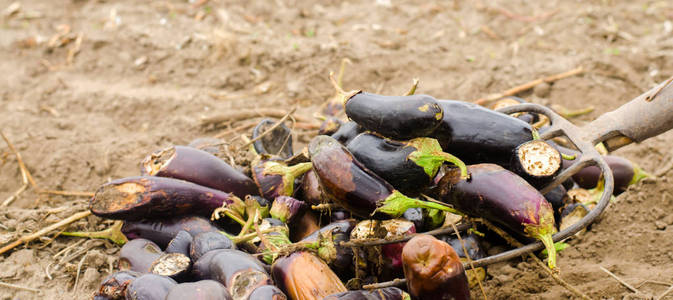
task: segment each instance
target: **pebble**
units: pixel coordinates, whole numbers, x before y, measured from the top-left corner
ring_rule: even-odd
[[[664,222],[660,221],[655,221],[655,223],[656,229],[661,230],[665,230],[667,226],[668,225]]]

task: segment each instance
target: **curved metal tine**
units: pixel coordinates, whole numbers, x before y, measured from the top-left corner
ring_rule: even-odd
[[[614,187],[614,178],[611,170],[603,158],[599,155],[590,155],[597,152],[593,147],[590,149],[580,149],[583,150],[588,150],[589,157],[588,160],[593,160],[600,168],[605,181],[605,188],[600,200],[593,210],[578,222],[562,231],[557,233],[552,237],[554,242],[560,241],[572,236],[595,221],[602,213],[609,203]],[[535,242],[522,247],[504,252],[481,259],[477,260],[473,262],[474,267],[479,267],[501,262],[509,260],[526,254],[533,251],[543,250],[544,246],[541,242]],[[587,143],[579,143],[584,145]]]
[[[574,125],[566,120],[562,117],[549,108],[538,104],[530,103],[521,104],[504,107],[496,110],[497,111],[506,114],[510,114],[520,112],[532,112],[544,115],[549,118],[550,122],[550,126],[545,133],[541,134],[541,139],[547,140],[555,137],[563,135],[564,128],[568,126],[574,127]]]

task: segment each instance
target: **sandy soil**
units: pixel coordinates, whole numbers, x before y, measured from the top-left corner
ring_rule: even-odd
[[[519,95],[541,104],[561,104],[574,110],[592,104],[597,111],[576,120],[583,123],[629,100],[673,74],[673,4],[666,1],[446,1],[435,5],[425,1],[258,1],[210,1],[200,6],[183,1],[21,1],[18,10],[12,10],[12,1],[1,0],[0,27],[0,128],[17,147],[41,189],[91,191],[107,180],[138,174],[141,158],[153,151],[172,144],[184,144],[197,137],[220,135],[236,144],[245,124],[254,124],[259,118],[230,122],[222,126],[201,127],[201,118],[248,109],[271,108],[282,114],[297,105],[297,116],[310,121],[313,110],[333,93],[327,78],[328,70],[335,70],[343,57],[352,61],[344,80],[345,87],[396,95],[407,90],[413,77],[421,78],[420,92],[440,98],[472,100],[540,77],[583,66],[586,74],[537,87]],[[571,247],[558,255],[562,276],[595,299],[642,299],[662,293],[673,280],[673,217],[672,172],[665,172],[673,157],[671,132],[617,152],[660,177],[643,182],[623,193],[590,232],[570,242]],[[0,281],[41,290],[44,294],[0,287],[0,299],[86,299],[109,271],[119,248],[109,242],[57,237],[52,234],[0,256]],[[7,208],[0,208],[0,245],[85,209],[87,198],[38,195],[30,188]],[[538,271],[532,263],[518,260],[490,267],[485,287],[490,299],[571,299],[571,294]],[[4,143],[0,143],[0,199],[4,200],[21,186],[21,175],[16,160]],[[111,223],[92,216],[71,225],[68,230],[99,230]],[[641,291],[638,297],[600,270],[601,265]],[[298,129],[297,147],[316,131]]]

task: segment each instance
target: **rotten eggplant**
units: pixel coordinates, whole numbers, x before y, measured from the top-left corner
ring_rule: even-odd
[[[195,282],[189,282],[181,283],[171,288],[165,299],[168,300],[232,300],[231,296],[225,287],[219,282],[212,280],[202,280]]]
[[[276,122],[269,119],[263,119],[258,125],[254,127],[252,134],[253,143],[253,147],[256,153],[266,155],[278,157],[282,159],[286,159],[293,156],[292,141],[292,132],[288,127],[281,123],[276,126]],[[272,131],[263,136],[261,135],[268,130]]]
[[[328,296],[323,299],[325,300],[411,300],[410,295],[398,288],[394,287],[387,287],[383,288],[374,290],[356,290],[334,294]]]
[[[170,241],[176,237],[180,231],[187,231],[192,237],[203,232],[217,232],[221,229],[212,224],[208,219],[198,216],[181,216],[170,218],[149,220],[145,219],[137,221],[125,221],[121,229],[122,233],[130,240],[140,238],[149,239],[164,249],[168,245]]]
[[[516,147],[512,155],[509,169],[523,178],[534,187],[538,189],[542,189],[554,179],[554,177],[560,173],[562,169],[562,160],[560,152],[546,141],[538,139],[526,142]]]
[[[294,193],[295,179],[299,177],[311,169],[311,162],[297,164],[292,166],[287,166],[282,160],[261,160],[252,167],[253,178],[256,184],[258,185],[260,194],[267,199],[272,200],[279,196],[292,196]]]
[[[126,289],[125,295],[127,300],[150,300],[165,299],[171,289],[179,284],[176,281],[168,277],[154,274],[144,274],[131,282]]]
[[[255,289],[249,296],[248,300],[287,300],[287,296],[277,287],[272,285],[264,285],[266,286],[261,286]]]
[[[196,276],[201,279],[213,279],[223,284],[234,299],[246,299],[253,290],[259,286],[271,284],[271,280],[263,265],[257,259],[246,253],[238,250],[224,249],[216,249],[208,252],[202,256],[196,262],[193,267],[193,271]]]
[[[300,251],[277,259],[272,266],[271,272],[275,282],[280,289],[293,300],[321,300],[328,295],[348,291],[336,274],[331,270],[327,264],[310,252]]]
[[[124,299],[126,290],[129,284],[138,277],[142,275],[141,273],[128,270],[116,272],[106,277],[102,282],[100,286],[98,291],[94,293],[94,299],[98,299],[96,297],[100,299],[111,300],[120,300]]]

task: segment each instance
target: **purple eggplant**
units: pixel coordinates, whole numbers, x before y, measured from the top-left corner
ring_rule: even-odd
[[[552,181],[556,175],[560,173],[562,169],[562,160],[560,152],[550,144],[543,140],[533,140],[524,143],[516,147],[512,155],[509,169],[523,178],[533,186],[538,189],[542,189]]]
[[[104,185],[98,189],[88,205],[93,214],[104,218],[130,220],[139,220],[145,218],[166,218],[174,216],[191,214],[195,215],[210,216],[214,209],[221,207],[225,204],[230,207],[240,207],[243,202],[233,194],[224,192],[182,180],[163,177],[144,176],[118,179]]]
[[[164,249],[173,238],[177,236],[180,231],[185,231],[194,236],[203,232],[217,232],[221,230],[214,225],[207,219],[197,216],[181,216],[168,219],[154,220],[125,221],[121,231],[130,240],[140,238],[151,240]]]
[[[462,263],[453,248],[446,243],[437,239],[433,236],[421,234],[416,236],[407,242],[402,252],[404,274],[407,281],[407,287],[410,294],[414,299],[433,300],[451,299],[458,300],[470,300],[470,291],[467,279]]]
[[[262,196],[267,199],[272,200],[279,196],[292,196],[294,193],[294,189],[295,179],[299,177],[311,169],[311,163],[302,163],[292,166],[287,166],[283,161],[277,160],[263,160],[252,167],[253,178],[255,182],[259,187],[259,191]]]
[[[287,297],[278,287],[270,285],[264,285],[266,286],[261,286],[255,289],[249,296],[248,300],[287,300]]]
[[[288,224],[290,231],[290,241],[297,241],[301,240],[310,235],[316,231],[320,229],[318,217],[311,211],[307,210],[292,222]]]
[[[253,130],[252,135],[253,141],[253,147],[256,153],[266,155],[279,157],[283,159],[289,158],[293,156],[292,141],[292,133],[290,129],[283,124],[278,125],[269,133],[258,139],[261,134],[270,129],[277,123],[269,119],[263,119]]]
[[[202,255],[209,251],[217,249],[236,249],[235,244],[227,237],[219,232],[204,232],[194,236],[190,248],[189,252],[189,256],[195,261],[199,259]]]
[[[93,295],[95,300],[97,296],[99,299],[112,300],[124,300],[126,290],[129,284],[138,277],[143,274],[128,270],[125,271],[120,271],[112,274],[106,277],[102,282],[98,291]]]
[[[521,235],[538,239],[543,242],[549,253],[548,263],[550,268],[555,268],[556,255],[551,235],[556,232],[554,220],[553,208],[540,193],[523,179],[515,174],[495,164],[478,164],[468,166],[468,171],[471,176],[470,180],[460,179],[460,172],[456,169],[448,170],[439,183],[437,196],[441,201],[451,204],[459,211],[471,216],[480,217],[501,225]]]
[[[280,289],[293,300],[321,300],[328,295],[348,291],[336,274],[320,259],[311,253],[303,251],[293,253],[288,256],[277,259],[273,265],[271,272],[275,282]]]
[[[336,203],[350,211],[354,214],[365,218],[373,215],[378,218],[385,217],[399,217],[409,208],[415,207],[432,208],[448,211],[455,211],[443,205],[410,198],[395,190],[391,185],[357,161],[347,149],[332,138],[327,136],[317,136],[309,144],[309,150],[314,170],[320,179],[322,190],[332,198]]]
[[[172,146],[163,150],[150,154],[142,163],[145,174],[153,176],[167,177],[184,180],[217,190],[233,194],[240,198],[244,198],[247,195],[257,195],[258,191],[252,179],[234,168],[219,158],[205,151],[185,146]]]
[[[614,180],[614,195],[618,195],[624,192],[629,186],[638,182],[644,178],[650,177],[651,175],[644,171],[636,164],[622,157],[611,155],[605,155],[603,158],[613,172]],[[581,187],[587,189],[592,189],[596,187],[601,174],[600,168],[596,166],[590,166],[584,168],[572,176],[573,180]]]
[[[191,244],[193,240],[193,236],[186,231],[182,230],[168,243],[165,249],[165,253],[179,253],[189,257],[189,252]]]
[[[274,201],[270,210],[271,217],[278,219],[285,223],[293,223],[294,220],[304,214],[304,212],[308,209],[308,205],[302,201],[289,196],[278,196]]]
[[[318,241],[321,235],[327,232],[331,233],[332,242],[336,245],[341,242],[345,242],[350,240],[351,232],[356,225],[356,221],[352,219],[344,220],[331,223],[319,229],[319,230],[304,238],[301,242],[310,243]],[[345,247],[336,247],[336,254],[334,259],[329,264],[332,270],[341,278],[345,278],[351,275],[353,266],[352,264],[353,258],[353,252],[351,248]]]
[[[334,133],[330,136],[335,139],[343,145],[348,145],[350,141],[358,135],[365,131],[365,129],[352,120],[341,125],[339,129]]]
[[[323,195],[320,189],[320,181],[314,170],[310,170],[302,176],[301,191],[301,199],[312,205],[318,205],[326,202],[326,199],[323,199]]]
[[[129,270],[142,273],[150,273],[151,267],[154,261],[158,259],[163,253],[159,246],[149,240],[143,239],[135,239],[129,241],[122,247],[120,251],[119,268],[122,270]]]
[[[212,280],[200,280],[202,281],[182,283],[172,287],[165,299],[168,300],[232,300],[232,298],[225,287],[219,282]]]
[[[328,296],[323,299],[326,300],[410,300],[410,295],[398,288],[394,287],[389,287],[373,290],[356,290],[334,294]]]
[[[319,127],[318,135],[331,135],[337,132],[344,122],[339,119],[335,117],[327,117],[321,124],[320,129]]]
[[[145,274],[132,281],[128,286],[125,294],[127,300],[150,300],[165,299],[171,289],[177,285],[176,281],[168,277],[152,274]]]
[[[197,278],[204,279],[213,279],[223,284],[234,299],[246,299],[253,290],[259,286],[271,284],[271,279],[262,264],[256,259],[250,255],[242,251],[227,249],[216,249],[208,252],[202,256],[196,262],[193,267],[193,271]]]

